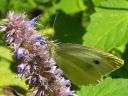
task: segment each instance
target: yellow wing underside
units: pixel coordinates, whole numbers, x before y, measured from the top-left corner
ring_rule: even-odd
[[[98,50],[93,48],[82,46],[78,44],[77,44],[63,43],[65,44],[61,44],[56,48],[54,53],[54,57],[58,65],[62,70],[63,72],[74,84],[78,85],[82,85],[97,84],[100,80],[101,82],[102,76],[103,76],[119,68],[123,65],[123,60],[122,60],[115,56],[111,54],[104,52]]]

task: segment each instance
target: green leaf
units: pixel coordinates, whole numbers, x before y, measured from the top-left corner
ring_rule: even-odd
[[[22,12],[29,11],[31,9],[36,7],[36,2],[35,4],[34,0],[14,0],[16,1],[12,0],[11,0],[9,5],[9,9],[10,9],[16,12]]]
[[[104,7],[109,8],[113,8],[124,9],[128,9],[128,1],[126,0],[92,0],[94,5],[97,6],[103,7],[106,8]]]
[[[27,87],[24,81],[25,80],[21,81],[21,79],[17,79],[16,77],[16,73],[13,71],[17,70],[17,66],[19,65],[16,65],[12,59],[11,52],[11,50],[6,48],[2,46],[0,46],[0,91],[3,87],[8,86],[18,86],[23,88],[26,89]]]
[[[126,0],[103,0],[105,1],[102,0],[103,2],[102,1],[100,5],[104,7],[113,8],[126,9],[128,9],[128,1]]]
[[[0,10],[2,14],[5,14],[7,12],[8,8],[8,2],[9,4],[8,0],[0,0]],[[0,13],[0,15],[1,15],[1,14]]]
[[[86,9],[86,6],[84,4],[84,0],[69,0],[71,1],[67,0],[60,0],[60,1],[55,7],[58,9],[60,9],[64,12],[68,14],[71,14],[76,13],[82,11]]]
[[[100,6],[100,5],[103,0],[92,0],[93,4],[96,6]]]
[[[75,17],[64,14],[66,13],[60,12],[59,11],[59,15],[58,15],[54,29],[55,29],[55,38],[64,43],[70,42],[71,43],[81,43],[82,41],[82,39],[81,39],[85,31],[85,29],[81,26],[83,25],[81,25],[77,22],[81,22],[76,20],[78,20],[78,17]]]
[[[99,84],[100,85],[94,86],[85,86],[81,87],[80,91],[77,92],[77,95],[80,96],[128,96],[128,90],[127,92],[128,88],[128,82],[127,84],[128,80],[128,79],[118,79],[106,78],[106,79]]]
[[[98,48],[104,50],[108,51],[114,48],[115,47],[125,43],[128,41],[128,11],[126,10],[111,10],[109,9],[97,8],[95,13],[91,16],[91,21],[87,29],[87,33],[83,36],[83,41],[84,39],[83,45],[86,45]]]

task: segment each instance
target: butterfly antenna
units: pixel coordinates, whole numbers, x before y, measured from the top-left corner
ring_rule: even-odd
[[[53,24],[53,29],[55,29],[55,24],[58,14],[58,10],[55,16],[55,18]]]
[[[57,18],[59,12],[57,10],[57,12],[54,19],[53,26],[54,31],[55,29],[55,25]],[[52,37],[51,40],[52,42]],[[55,42],[57,41],[56,39]],[[53,42],[54,42],[54,41],[53,40]]]

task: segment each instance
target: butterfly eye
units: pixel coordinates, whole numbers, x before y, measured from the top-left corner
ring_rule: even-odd
[[[100,61],[96,60],[93,61],[93,62],[98,65],[99,63],[100,65]]]

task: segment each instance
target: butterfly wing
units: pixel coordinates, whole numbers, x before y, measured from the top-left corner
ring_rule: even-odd
[[[82,46],[78,44],[62,43],[64,44],[59,44],[58,47],[57,46],[54,53],[54,57],[58,65],[63,71],[64,73],[74,84],[79,85],[97,84],[102,78],[102,76],[111,72],[118,68],[122,65],[123,65],[123,61],[117,57],[111,54],[104,52],[98,50],[93,48]]]

